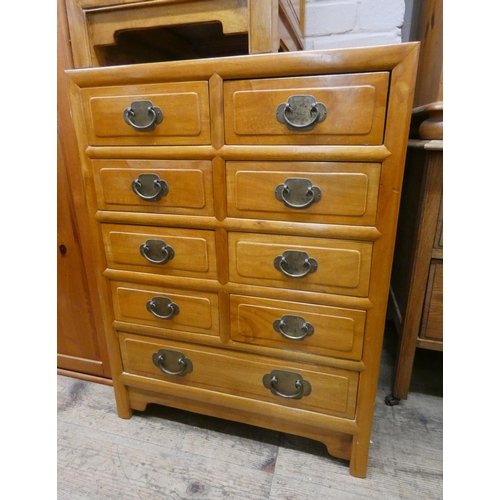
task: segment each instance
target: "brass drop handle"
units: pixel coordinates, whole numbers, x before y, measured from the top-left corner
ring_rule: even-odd
[[[165,264],[170,260],[174,258],[175,254],[174,249],[168,245],[165,241],[161,240],[152,239],[148,239],[145,243],[141,244],[139,248],[140,254],[147,259],[150,263],[157,264]]]
[[[310,394],[312,389],[311,384],[297,373],[279,370],[273,370],[269,373],[264,375],[263,379],[263,383],[266,388],[270,390],[273,394],[286,399],[299,399]]]
[[[284,338],[292,340],[302,340],[314,333],[314,326],[303,318],[299,316],[289,315],[285,315],[280,319],[278,319],[273,322],[273,327],[275,331],[281,334]]]
[[[312,203],[317,202],[321,199],[321,191],[319,187],[313,185],[313,184],[309,179],[301,178],[287,178],[283,184],[279,184],[275,189],[275,196],[278,200],[283,202],[287,207],[297,209],[303,209],[309,207]]]
[[[152,357],[153,364],[161,370],[165,374],[173,376],[183,376],[193,371],[193,365],[190,359],[186,357],[183,353],[178,351],[165,349],[161,349],[154,353]],[[181,367],[176,370],[177,367]]]
[[[274,267],[288,277],[297,278],[301,278],[307,276],[307,275],[316,271],[318,267],[317,261],[309,256],[307,252],[291,250],[286,250],[281,256],[277,256],[274,260]]]
[[[174,316],[179,314],[180,310],[179,306],[166,297],[158,296],[154,297],[146,303],[146,309],[157,318],[162,319],[169,320],[173,318]]]
[[[140,174],[137,179],[133,179],[131,186],[132,191],[144,201],[158,201],[169,192],[169,187],[166,181],[162,179],[156,174]]]
[[[138,132],[146,132],[154,130],[157,124],[160,124],[163,120],[163,114],[161,109],[148,100],[140,100],[138,101],[133,101],[130,106],[124,110],[123,115],[125,122]]]
[[[289,97],[286,103],[281,103],[276,110],[276,118],[281,123],[285,123],[288,129],[295,131],[308,131],[314,128],[317,124],[325,120],[327,114],[327,110],[325,105],[316,101],[315,97],[311,95],[295,95]]]

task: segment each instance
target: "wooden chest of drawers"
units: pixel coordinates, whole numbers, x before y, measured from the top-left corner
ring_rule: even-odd
[[[349,460],[352,475],[365,477],[385,318],[400,194],[418,52],[418,43],[371,48],[262,55],[68,71],[69,85],[94,242],[118,412],[124,419],[153,402],[300,435],[323,441],[332,455]]]

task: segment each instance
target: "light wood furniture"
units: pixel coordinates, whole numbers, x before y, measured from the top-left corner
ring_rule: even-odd
[[[416,348],[422,348],[443,351],[443,145],[441,140],[425,140],[411,139],[409,142],[402,195],[401,207],[391,285],[391,293],[388,315],[394,322],[400,338],[393,389],[392,393],[386,397],[386,403],[392,405],[408,397]]]
[[[385,318],[418,52],[418,43],[380,47],[220,58],[68,71],[69,87],[94,244],[118,414],[125,419],[151,402],[301,435],[324,442],[332,455],[349,460],[352,475],[365,477]]]
[[[420,41],[421,46],[414,101],[414,109],[434,103],[443,101],[443,0],[414,0],[411,39]]]
[[[152,0],[57,0],[58,28],[58,315],[58,372],[110,384],[111,374],[104,337],[100,302],[93,272],[95,265],[88,233],[88,218],[73,127],[71,122],[64,70],[76,67],[101,66],[163,60],[184,59],[265,52],[299,50],[303,48],[304,0],[249,0]]]
[[[77,0],[66,0],[73,55],[75,67],[89,67],[202,58],[209,57],[302,50],[304,46],[303,34],[304,28],[305,0]]]
[[[58,197],[57,232],[57,362],[58,372],[75,377],[109,383],[111,376],[95,274],[95,266],[92,253],[92,244],[89,237],[89,222],[81,173],[77,142],[70,114],[69,100],[65,70],[73,67],[70,47],[68,43],[68,31],[64,0],[58,0],[58,53],[57,66],[58,86],[57,90],[58,104],[57,115],[58,121],[57,140],[57,193]]]
[[[387,405],[397,405],[401,399],[407,399],[410,387],[416,348],[422,348],[443,351],[443,51],[443,9],[442,0],[420,0],[415,4],[414,39],[422,42],[417,78],[409,144],[405,172],[388,311],[388,317],[393,320],[399,335],[399,347],[397,356],[393,390],[386,398]]]

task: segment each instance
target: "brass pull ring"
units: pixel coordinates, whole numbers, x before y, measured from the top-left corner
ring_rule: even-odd
[[[325,105],[316,101],[313,95],[295,95],[289,97],[286,103],[280,104],[276,110],[276,117],[279,122],[286,124],[287,128],[291,130],[306,131],[313,129],[317,123],[323,122],[326,117],[327,111]]]
[[[283,113],[283,117],[286,124],[295,129],[306,129],[312,125],[316,123],[319,118],[319,112],[318,107],[316,102],[312,103],[310,108],[311,112],[312,119],[308,122],[302,123],[297,123],[293,122],[288,118],[288,114],[293,114],[293,109],[290,103],[287,102],[284,109]]]
[[[283,252],[283,255],[274,258],[274,267],[286,276],[294,278],[301,278],[307,276],[307,275],[316,271],[318,267],[318,263],[314,258],[310,258],[306,252],[289,250]]]
[[[321,199],[321,191],[319,187],[313,185],[309,179],[301,178],[290,178],[285,180],[285,184],[279,184],[275,189],[275,196],[278,200],[283,202],[287,207],[297,209],[303,209],[309,207],[312,203],[317,202]]]
[[[287,394],[279,391],[277,387],[278,383],[278,379],[275,374],[271,379],[270,384],[271,386],[271,390],[274,394],[287,399],[300,399],[302,396],[304,391],[304,387],[301,381],[297,379],[295,382],[295,386],[297,389],[297,393]]]
[[[305,319],[299,316],[285,315],[280,319],[278,319],[273,322],[273,327],[275,331],[281,334],[284,338],[292,340],[302,340],[314,333],[314,326],[306,321]]]
[[[186,368],[186,363],[183,358],[179,358],[177,363],[181,366],[180,370],[179,370],[175,372],[167,370],[163,365],[164,359],[163,355],[159,355],[158,358],[158,365],[157,365],[163,373],[170,375],[179,376],[183,374],[185,372]]]
[[[137,179],[133,179],[131,186],[132,191],[144,201],[157,201],[159,200],[168,193],[169,189],[167,182],[155,174],[140,174]]]
[[[179,306],[166,297],[155,297],[146,303],[146,309],[157,318],[167,320],[171,319],[180,312]]]
[[[299,399],[310,394],[312,389],[310,382],[304,379],[300,374],[292,372],[280,370],[273,370],[269,373],[264,375],[263,380],[263,385],[275,395],[287,399]]]
[[[171,260],[175,255],[174,249],[168,245],[162,240],[155,240],[151,239],[140,245],[139,251],[141,255],[147,259],[150,263],[155,264],[164,264]],[[160,256],[160,258],[156,257]]]
[[[137,132],[145,132],[154,130],[157,124],[161,123],[163,120],[163,115],[162,110],[158,107],[153,105],[152,101],[144,100],[132,102],[130,106],[124,110],[123,116],[126,123],[134,128]]]
[[[159,351],[153,354],[152,358],[153,364],[161,370],[165,374],[173,376],[183,376],[193,371],[193,366],[191,360],[188,358],[181,352],[165,349],[160,349]],[[168,369],[167,366],[180,366],[179,370]]]

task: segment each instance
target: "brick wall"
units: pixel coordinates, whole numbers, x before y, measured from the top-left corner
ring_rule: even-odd
[[[334,48],[381,45],[400,43],[402,39],[402,28],[405,17],[405,0],[306,0],[305,31],[306,50]]]

